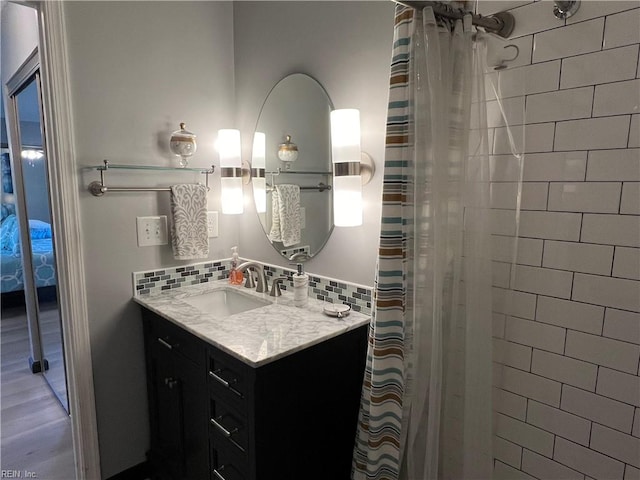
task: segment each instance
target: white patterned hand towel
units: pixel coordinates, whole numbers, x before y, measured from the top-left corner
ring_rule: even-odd
[[[300,243],[301,230],[300,225],[300,188],[296,185],[281,184],[276,186],[272,193],[272,224],[269,237],[271,241],[280,241],[287,247]]]
[[[180,184],[171,186],[171,207],[173,219],[172,234],[172,246],[175,259],[184,260],[208,258],[209,252],[209,247],[207,221],[207,190],[203,185],[195,184]]]

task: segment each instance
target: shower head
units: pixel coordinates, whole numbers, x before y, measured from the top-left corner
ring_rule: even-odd
[[[553,12],[556,18],[561,19],[566,19],[574,15],[578,10],[580,6],[580,0],[571,0],[565,1],[555,0],[555,5],[553,8]]]

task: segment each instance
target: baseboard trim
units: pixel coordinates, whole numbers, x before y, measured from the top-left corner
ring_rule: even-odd
[[[128,469],[117,474],[107,479],[108,480],[144,480],[150,478],[150,468],[149,463],[145,461]]]

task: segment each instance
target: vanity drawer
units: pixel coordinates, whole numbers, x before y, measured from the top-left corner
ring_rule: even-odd
[[[246,399],[248,395],[248,377],[245,364],[217,350],[210,350],[208,356],[208,381],[211,391],[216,395],[224,399],[233,406],[245,412],[246,406]]]
[[[160,317],[156,317],[153,324],[153,341],[171,351],[182,355],[192,361],[201,365],[204,357],[204,345],[198,338],[174,324]]]
[[[224,447],[214,446],[211,451],[211,473],[210,480],[249,480],[249,476],[246,462],[235,455],[230,451]]]
[[[214,438],[216,445],[223,445],[239,454],[246,456],[248,448],[248,431],[246,419],[243,414],[228,406],[222,401],[216,398],[210,398],[210,431]]]

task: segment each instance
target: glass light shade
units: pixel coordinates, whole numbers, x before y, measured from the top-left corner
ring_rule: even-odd
[[[358,109],[342,109],[332,111],[330,115],[331,125],[332,159],[334,166],[334,181],[333,185],[334,199],[334,225],[340,227],[361,226],[363,221],[362,206],[362,180],[359,174],[359,166],[361,157],[360,136],[360,115]]]
[[[352,162],[360,162],[361,155],[360,136],[360,117],[359,110],[355,109],[341,109],[330,112],[332,152],[333,163]]]
[[[266,166],[266,137],[265,133],[259,132],[255,132],[253,141],[252,162],[252,168],[260,168],[264,169]]]
[[[221,198],[222,214],[243,214],[243,204],[244,200],[243,195],[243,185],[241,177],[221,177]]]
[[[265,133],[259,132],[255,132],[253,141],[252,160],[252,166],[253,174],[252,183],[255,203],[257,213],[266,213],[266,180],[264,171],[266,166],[266,137]]]
[[[241,161],[241,152],[240,131],[235,129],[220,129],[218,133],[217,146],[220,160],[221,174],[221,205],[223,214],[239,214],[243,213],[243,185],[241,173],[242,162]]]
[[[219,154],[221,168],[230,167],[241,168],[241,152],[240,131],[235,129],[222,129],[218,131],[217,147]]]
[[[266,213],[266,180],[263,176],[262,178],[255,178],[252,180],[254,197],[256,208],[257,213]]]
[[[334,178],[333,193],[334,191],[334,225],[340,227],[346,227],[359,226],[363,223],[362,200],[362,187],[360,174],[352,176],[343,176]]]

